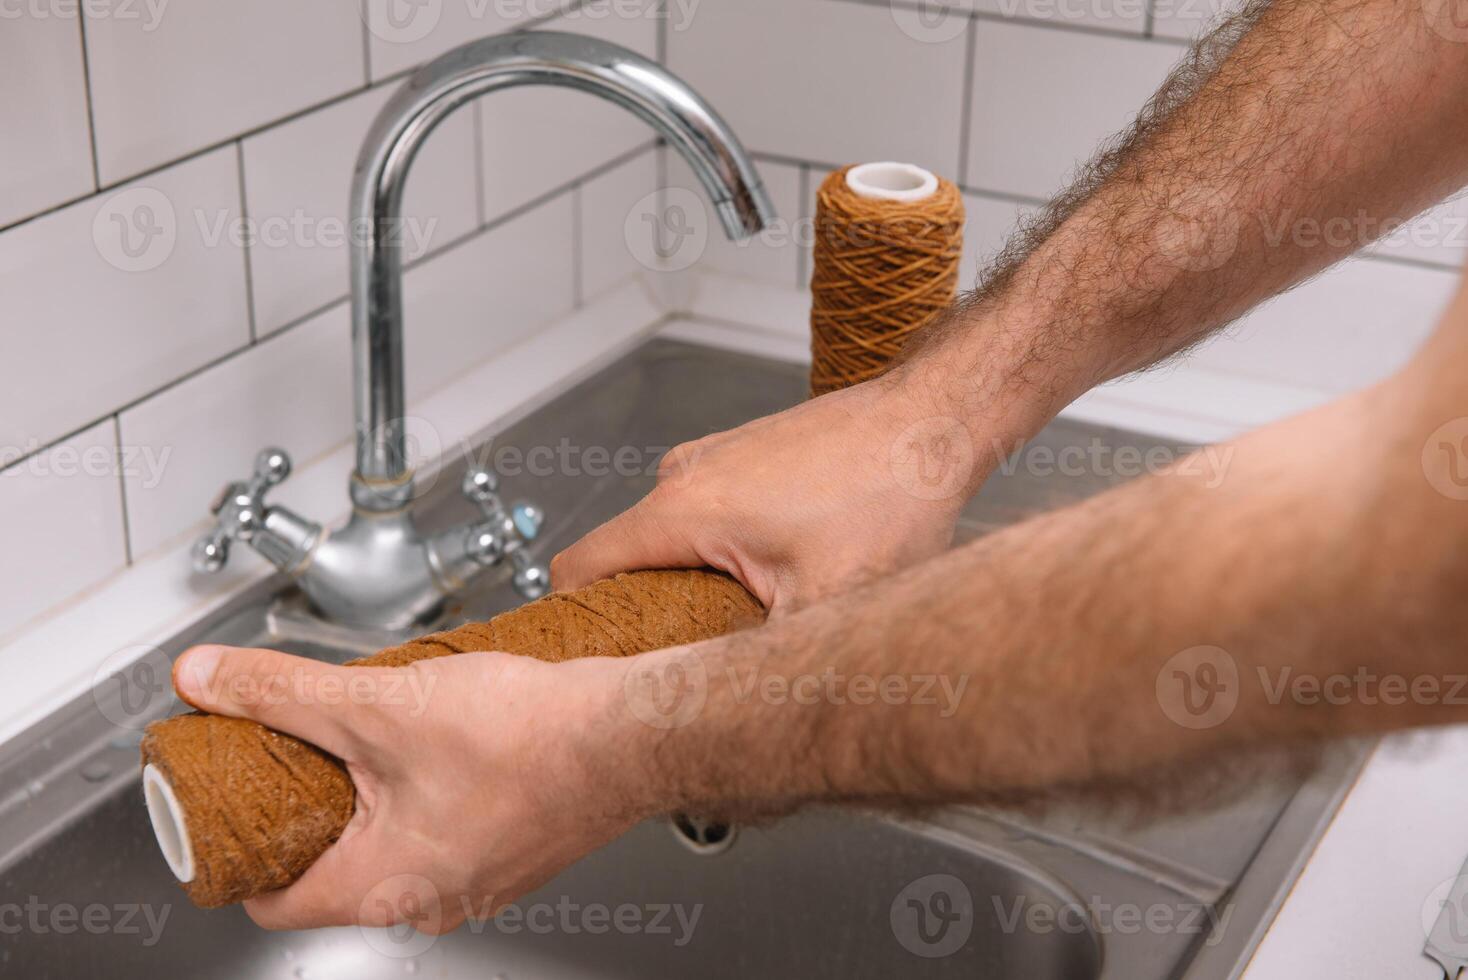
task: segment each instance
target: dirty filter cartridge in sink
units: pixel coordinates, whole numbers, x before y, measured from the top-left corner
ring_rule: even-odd
[[[150,724],[142,744],[145,801],[165,860],[191,899],[202,908],[220,907],[290,885],[339,837],[354,812],[355,792],[342,762],[300,740],[249,721],[194,712]],[[402,667],[420,660],[461,653],[497,650],[554,662],[592,656],[626,656],[712,638],[763,621],[764,608],[732,578],[708,570],[628,572],[571,593],[553,594],[489,620],[429,635],[352,663],[359,666]]]
[[[826,177],[818,191],[816,205],[811,324],[812,338],[811,394],[819,395],[872,378],[885,371],[909,337],[953,303],[962,253],[964,207],[961,194],[954,184],[912,164],[879,161],[843,168]]]

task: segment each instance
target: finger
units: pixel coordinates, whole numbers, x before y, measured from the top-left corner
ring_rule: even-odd
[[[698,567],[708,564],[684,534],[669,530],[664,506],[652,494],[627,511],[600,526],[554,557],[551,564],[552,585],[559,591],[574,590],[620,572],[650,568]]]
[[[286,888],[247,900],[244,904],[247,914],[262,928],[277,930],[307,929],[356,924],[383,926],[395,924],[385,913],[383,904],[369,900],[374,891],[382,886],[386,878],[383,868],[388,857],[375,845],[373,832],[369,828],[355,834],[350,830],[318,858],[299,879]]]
[[[251,720],[302,739],[340,757],[349,758],[358,742],[353,734],[349,716],[355,684],[349,683],[359,671],[263,649],[248,649],[206,645],[187,650],[174,664],[173,683],[180,696],[193,707],[207,712]]]

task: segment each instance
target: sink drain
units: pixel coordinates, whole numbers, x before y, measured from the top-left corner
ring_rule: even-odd
[[[737,836],[737,828],[734,824],[683,813],[675,813],[670,819],[670,826],[674,835],[683,845],[696,854],[711,856],[723,853],[733,845]]]

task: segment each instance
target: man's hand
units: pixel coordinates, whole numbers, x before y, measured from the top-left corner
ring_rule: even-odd
[[[674,448],[661,463],[657,487],[637,505],[586,536],[552,561],[552,578],[558,589],[574,589],[626,569],[712,566],[734,575],[770,610],[780,613],[935,554],[950,544],[959,509],[994,465],[993,445],[979,443],[956,418],[938,413],[885,377],[848,390],[831,393],[778,414]]]
[[[340,839],[292,886],[244,903],[251,918],[268,929],[296,929],[351,924],[382,926],[409,924],[423,933],[446,933],[469,918],[484,919],[631,826],[642,813],[615,783],[626,770],[591,759],[610,697],[621,698],[621,675],[615,661],[587,660],[553,666],[525,657],[494,653],[462,654],[395,669],[339,667],[270,651],[199,647],[181,657],[174,674],[181,697],[201,710],[253,720],[310,742],[344,761],[357,791],[356,812]],[[352,692],[350,697],[314,698],[311,691]]]
[[[943,549],[959,505],[989,471],[996,442],[1006,454],[1087,389],[1186,349],[1261,301],[1331,265],[1468,180],[1468,56],[1445,14],[1452,4],[1394,0],[1251,0],[1188,55],[1127,132],[1110,142],[1070,188],[1010,240],[973,295],[909,342],[910,357],[892,376],[677,450],[661,485],[645,502],[560,555],[552,574],[563,589],[631,568],[709,564],[732,573],[776,611],[839,591]],[[925,499],[925,480],[940,488],[966,449],[972,466],[960,490],[942,499]],[[1310,234],[1342,223],[1357,235]],[[906,482],[892,469],[913,466]]]

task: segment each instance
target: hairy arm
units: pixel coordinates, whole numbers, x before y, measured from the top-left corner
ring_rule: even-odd
[[[1330,265],[1468,181],[1468,29],[1454,26],[1447,0],[1257,0],[1195,47],[1142,113],[1050,207],[1014,238],[978,288],[917,339],[905,362],[883,378],[674,450],[660,485],[647,499],[556,557],[556,586],[569,589],[627,568],[712,565],[734,574],[776,612],[787,611],[936,553],[949,543],[958,510],[1006,452],[1041,429],[1062,407],[1097,383],[1157,362],[1199,341],[1249,308]],[[963,460],[964,471],[944,485],[915,487],[907,461],[936,453]]]
[[[669,703],[677,679],[706,682],[701,707],[664,732],[623,723],[646,747],[635,785],[653,785],[657,806],[777,811],[812,799],[919,805],[957,801],[1016,803],[1070,791],[1106,795],[1160,785],[1187,798],[1204,783],[1202,763],[1238,758],[1245,749],[1297,746],[1330,737],[1468,720],[1464,635],[1468,635],[1468,473],[1468,296],[1460,295],[1443,328],[1409,368],[1387,383],[1237,441],[1220,484],[1188,464],[1007,529],[882,581],[733,637],[641,658],[630,667]]]
[[[1095,384],[1146,366],[1186,348],[1255,305],[1361,248],[1468,181],[1468,28],[1453,28],[1447,4],[1432,0],[1256,0],[1196,45],[1126,132],[1100,154],[1077,182],[1013,239],[975,292],[916,351],[906,370],[914,390],[940,390],[969,417],[1028,403],[1039,422]]]

